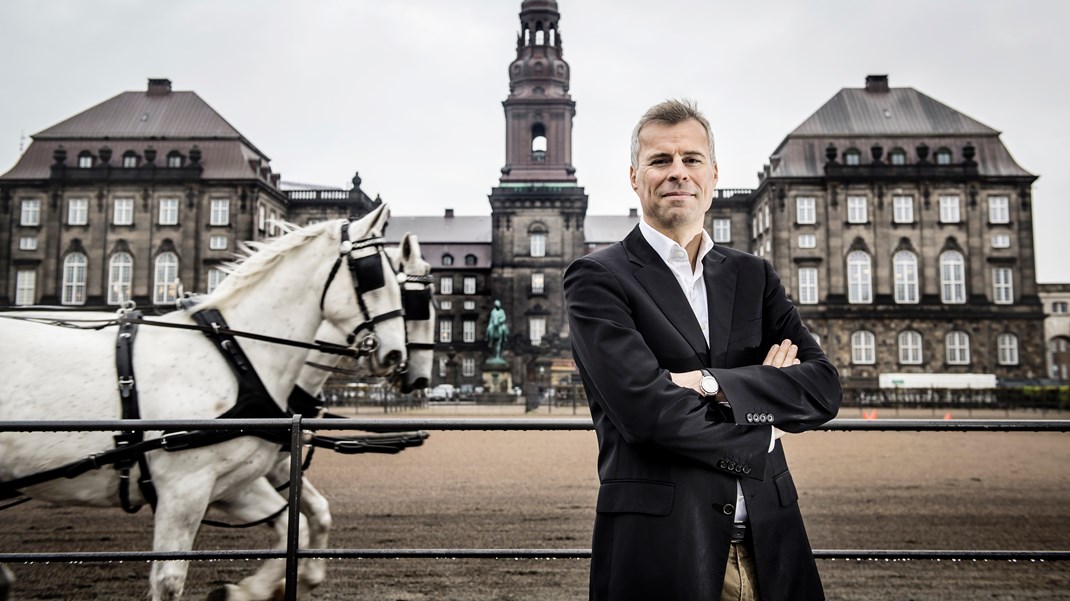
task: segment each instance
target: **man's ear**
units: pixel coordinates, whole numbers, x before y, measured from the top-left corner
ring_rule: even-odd
[[[631,186],[634,191],[638,191],[638,185],[636,180],[637,172],[636,168],[633,166],[629,166],[629,178]]]
[[[715,160],[713,163],[713,181],[715,187],[719,179],[718,163]]]

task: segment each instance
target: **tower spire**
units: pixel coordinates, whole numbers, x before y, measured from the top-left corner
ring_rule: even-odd
[[[523,0],[520,13],[520,30],[517,40],[516,57],[509,66],[509,95],[503,103],[506,119],[506,164],[502,169],[501,182],[538,181],[576,182],[575,171],[571,163],[571,136],[575,105],[569,94],[570,68],[564,58],[559,24],[560,16],[556,0]]]

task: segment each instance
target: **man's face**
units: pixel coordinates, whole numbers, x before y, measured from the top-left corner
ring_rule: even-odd
[[[672,125],[655,122],[645,125],[639,133],[638,167],[630,168],[630,182],[640,199],[644,217],[649,224],[664,233],[681,231],[687,234],[696,233],[701,229],[705,212],[710,207],[717,180],[717,165],[711,160],[709,141],[704,127],[696,120],[688,120]]]

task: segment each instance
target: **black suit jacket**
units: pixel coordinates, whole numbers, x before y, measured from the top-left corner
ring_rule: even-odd
[[[805,327],[768,261],[717,245],[703,261],[709,307],[710,338],[707,342],[673,274],[636,228],[622,242],[574,261],[563,277],[574,355],[588,396],[598,440],[600,486],[594,532],[590,598],[594,600],[719,600],[729,546],[738,478],[746,498],[762,601],[824,599],[822,588],[797,503],[797,495],[779,440],[770,453],[771,426],[797,433],[821,425],[836,415],[841,395],[838,374]],[[709,367],[732,405],[729,410],[671,382],[669,372],[683,372]],[[800,365],[781,369],[760,365],[769,347],[787,337],[799,346]]]

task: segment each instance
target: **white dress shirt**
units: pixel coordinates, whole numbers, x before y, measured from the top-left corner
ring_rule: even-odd
[[[712,239],[706,230],[702,229],[702,240],[695,263],[694,269],[692,269],[686,250],[676,242],[655,229],[640,218],[639,225],[640,231],[644,238],[669,268],[676,278],[702,330],[707,346],[709,345],[709,313],[706,287],[703,276],[703,259],[714,246]],[[747,521],[748,515],[745,500],[738,478],[734,520],[738,522]]]

